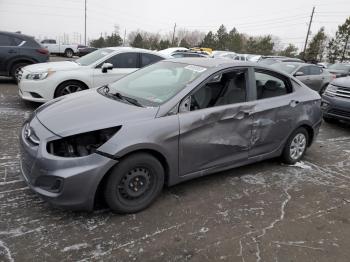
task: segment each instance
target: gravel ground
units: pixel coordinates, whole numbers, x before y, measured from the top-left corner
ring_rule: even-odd
[[[90,213],[74,212],[56,209],[50,206],[29,190],[20,177],[19,162],[18,133],[25,114],[32,112],[38,105],[24,102],[19,99],[16,85],[4,77],[0,81],[0,261],[188,261],[311,261],[349,261],[350,231],[350,126],[345,124],[330,125],[324,123],[316,142],[308,151],[303,161],[293,166],[281,165],[277,159],[246,166],[191,181],[169,188],[165,188],[156,203],[146,210],[135,215],[117,215],[104,208]]]

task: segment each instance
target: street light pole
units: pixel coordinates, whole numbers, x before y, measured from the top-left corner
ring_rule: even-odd
[[[84,32],[85,30],[84,39],[84,44],[87,45],[86,34],[86,24],[87,10],[87,0],[85,0],[85,28]]]

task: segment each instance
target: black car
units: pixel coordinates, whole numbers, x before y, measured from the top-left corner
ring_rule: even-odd
[[[337,120],[341,120],[350,121],[350,77],[343,77],[335,79],[331,84],[329,84],[322,97],[321,107],[323,111],[323,117],[326,122],[334,122]]]
[[[11,76],[14,80],[18,81],[19,75],[21,68],[27,65],[36,63],[47,62],[49,59],[49,54],[48,50],[42,47],[33,37],[17,33],[8,32],[0,31],[0,76]]]
[[[328,68],[328,71],[336,76],[337,78],[342,77],[350,76],[350,63],[336,63],[332,65],[331,64]]]
[[[85,46],[81,45],[78,45],[78,50],[77,54],[80,58],[81,57],[92,52],[96,51],[99,48]]]

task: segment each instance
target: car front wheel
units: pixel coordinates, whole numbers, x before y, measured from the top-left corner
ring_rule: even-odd
[[[156,158],[149,154],[145,153],[138,153],[129,156],[121,160],[112,170],[106,182],[104,192],[105,200],[112,211],[118,213],[134,213],[142,210],[149,206],[156,198],[160,193],[164,184],[164,169],[161,163]]]
[[[306,129],[302,127],[294,131],[287,141],[284,149],[282,155],[282,161],[288,164],[294,164],[300,160],[304,155],[306,151],[308,144],[309,139],[309,135]]]
[[[65,82],[64,82],[58,86],[55,92],[55,98],[58,97],[81,91],[86,89],[86,86],[80,82],[76,81],[67,81]]]

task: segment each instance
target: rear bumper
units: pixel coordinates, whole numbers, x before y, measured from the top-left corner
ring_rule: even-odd
[[[323,95],[322,98],[322,102],[321,106],[323,113],[324,116],[329,118],[333,118],[341,120],[350,121],[350,99],[346,98],[336,97],[332,97],[327,95]]]

